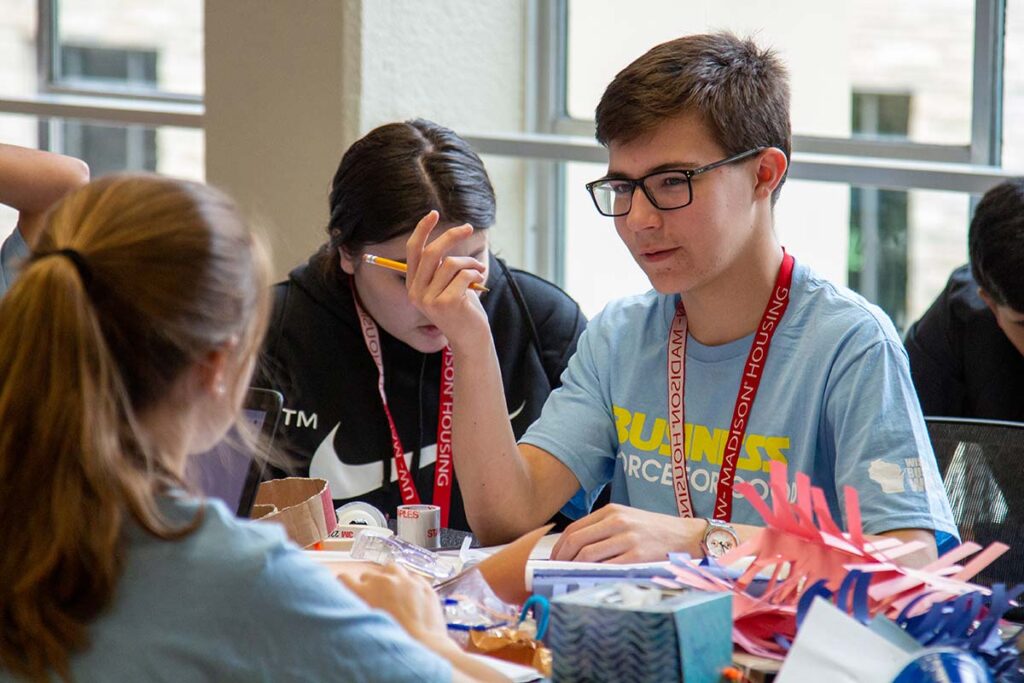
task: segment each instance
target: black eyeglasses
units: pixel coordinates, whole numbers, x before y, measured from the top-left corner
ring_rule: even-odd
[[[672,210],[688,206],[693,201],[692,178],[717,168],[746,159],[763,151],[767,147],[758,147],[694,169],[677,169],[655,172],[637,179],[621,178],[604,178],[586,184],[586,188],[592,198],[597,209],[604,216],[617,217],[627,215],[631,209],[633,197],[638,186],[654,207],[660,210]]]

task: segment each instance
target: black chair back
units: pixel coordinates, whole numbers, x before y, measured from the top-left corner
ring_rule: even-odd
[[[985,546],[994,541],[1000,541],[1010,546],[1010,550],[994,562],[974,580],[981,584],[1004,583],[1008,585],[1024,582],[1024,424],[1009,422],[938,417],[926,417],[926,423],[956,523],[963,541],[973,541]]]

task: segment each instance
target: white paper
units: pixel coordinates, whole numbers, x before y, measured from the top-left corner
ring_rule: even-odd
[[[476,653],[467,653],[473,658],[487,665],[508,678],[514,683],[527,683],[542,680],[543,676],[535,669],[531,667],[509,662],[485,655]]]
[[[859,683],[871,681],[890,681],[897,675],[908,658],[906,651],[894,645],[822,598],[815,598],[776,680],[777,683],[816,683],[827,680],[831,683]]]
[[[547,534],[539,540],[532,550],[529,557],[530,560],[545,560],[549,559],[554,545],[560,537],[561,533]],[[491,546],[471,549],[467,551],[467,555],[473,560],[478,561],[496,553],[506,547],[506,545]],[[441,554],[450,554],[454,551],[441,551]],[[457,554],[458,550],[453,552]]]

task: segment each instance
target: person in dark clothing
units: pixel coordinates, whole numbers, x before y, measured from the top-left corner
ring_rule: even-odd
[[[442,433],[450,428],[442,380],[447,340],[407,299],[404,274],[363,263],[365,253],[404,261],[406,238],[423,221],[434,221],[433,238],[452,228],[472,233],[463,252],[451,257],[458,265],[477,260],[476,274],[489,291],[480,295],[489,320],[502,373],[509,418],[518,436],[537,418],[549,393],[556,387],[587,321],[576,303],[555,285],[507,265],[489,252],[487,234],[495,215],[495,195],[483,164],[465,141],[448,129],[426,120],[381,125],[351,146],[343,156],[332,183],[327,243],[274,288],[274,307],[259,374],[253,385],[279,389],[284,395],[283,448],[296,464],[293,474],[327,478],[336,504],[362,500],[393,516],[398,505],[414,501],[442,505],[443,526],[469,529],[447,443]]]
[[[969,231],[969,264],[954,270],[944,290],[924,315],[908,331],[905,342],[909,355],[913,379],[925,415],[1006,420],[1024,422],[1024,179],[1016,179],[999,184],[985,194],[978,206]]]

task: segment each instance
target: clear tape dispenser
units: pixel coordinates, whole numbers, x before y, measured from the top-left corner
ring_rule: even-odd
[[[351,558],[386,565],[396,563],[411,571],[421,574],[435,583],[442,582],[454,576],[456,569],[435,553],[395,537],[386,537],[369,532],[359,534],[356,538],[351,551]]]

